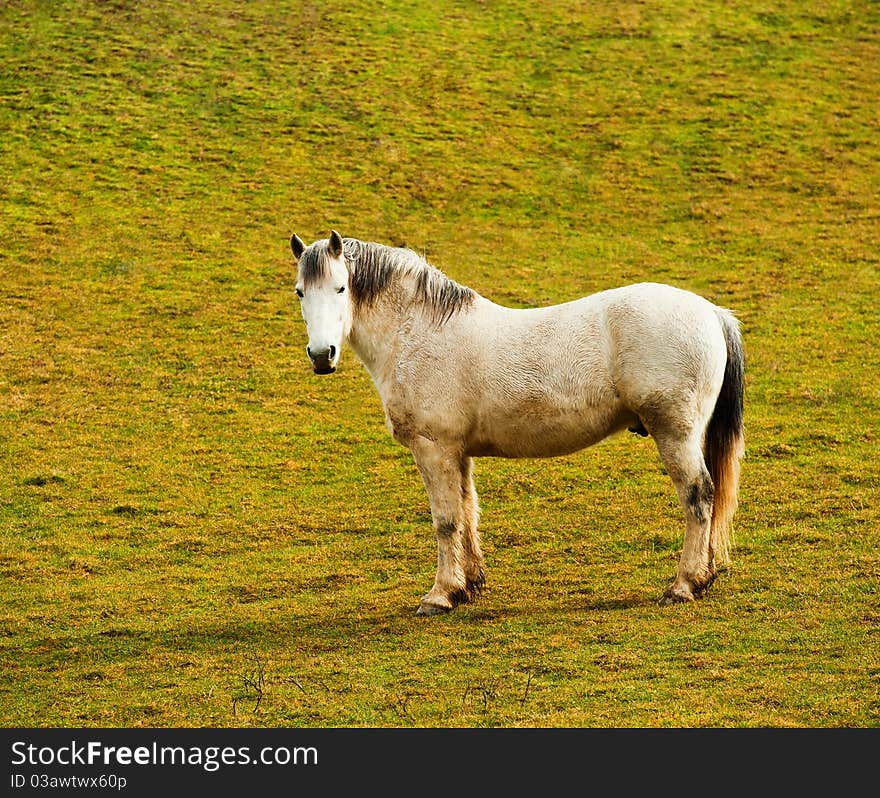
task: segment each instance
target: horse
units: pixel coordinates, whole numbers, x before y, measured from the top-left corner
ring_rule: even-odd
[[[480,511],[473,476],[474,457],[535,458],[568,455],[627,429],[653,438],[686,515],[684,537],[675,577],[658,602],[665,606],[702,598],[730,557],[732,519],[736,508],[741,459],[744,453],[743,400],[745,362],[740,325],[733,313],[692,292],[665,284],[644,282],[606,290],[557,305],[523,309],[505,307],[454,281],[412,250],[342,237],[335,231],[308,246],[294,233],[289,239],[296,266],[296,291],[308,337],[306,353],[315,375],[334,373],[346,342],[365,366],[382,402],[387,428],[394,439],[410,449],[427,491],[437,548],[436,581],[417,606],[417,615],[434,616],[476,599],[485,585],[485,568],[478,527]]]

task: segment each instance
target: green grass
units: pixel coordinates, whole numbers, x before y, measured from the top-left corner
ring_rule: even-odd
[[[0,724],[13,726],[880,726],[880,427],[880,213],[880,138],[880,8],[872,2],[690,3],[234,3],[14,2],[0,7],[0,572]],[[435,553],[425,493],[408,452],[390,441],[369,378],[349,351],[334,378],[315,378],[305,362],[303,326],[294,302],[288,235],[323,238],[331,227],[356,238],[412,246],[454,278],[507,305],[555,303],[626,282],[656,280],[686,287],[736,311],[743,322],[747,352],[746,447],[734,562],[701,603],[664,609],[655,603],[673,575],[684,524],[652,441],[621,436],[571,457],[544,461],[480,460],[476,469],[489,581],[481,601],[438,619],[416,618],[413,610],[433,579]]]

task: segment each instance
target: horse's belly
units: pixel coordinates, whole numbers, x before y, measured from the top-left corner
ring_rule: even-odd
[[[513,419],[500,420],[491,426],[485,426],[474,436],[467,450],[469,456],[524,457],[550,457],[570,454],[594,444],[633,421],[629,414],[611,413],[601,413],[593,416],[580,414],[549,419],[539,418],[525,414]]]

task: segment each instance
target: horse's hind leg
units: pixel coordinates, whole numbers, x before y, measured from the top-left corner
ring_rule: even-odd
[[[468,580],[465,574],[465,553],[463,541],[463,533],[466,522],[464,513],[462,461],[460,454],[435,442],[419,436],[410,446],[428,494],[437,544],[437,570],[434,584],[429,592],[421,599],[418,615],[434,615],[449,611],[459,604],[468,600]]]
[[[705,463],[702,450],[702,436],[692,433],[683,439],[676,435],[658,433],[654,433],[660,455],[674,484],[685,513],[686,525],[683,545],[675,580],[662,597],[661,604],[691,601],[702,596],[715,579],[715,571],[710,543],[710,536],[714,491],[714,487]]]
[[[480,593],[485,582],[484,563],[480,545],[480,538],[478,526],[479,518],[479,507],[473,477],[473,462],[471,458],[467,457],[462,460],[461,481],[461,488],[463,512],[463,532],[462,536],[463,552],[463,568],[465,573],[467,598],[471,599]]]

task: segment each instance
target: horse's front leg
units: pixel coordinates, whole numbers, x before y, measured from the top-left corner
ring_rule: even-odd
[[[461,476],[461,488],[463,508],[463,529],[462,538],[464,558],[463,566],[466,580],[466,591],[468,600],[475,598],[482,590],[485,582],[484,561],[481,549],[479,527],[479,506],[473,478],[473,460],[469,456],[462,459]]]
[[[465,571],[465,553],[463,545],[463,532],[465,524],[465,511],[462,492],[462,455],[453,449],[423,437],[418,437],[410,446],[428,494],[437,544],[437,570],[433,587],[421,600],[417,615],[433,615],[447,612],[468,599],[468,581]]]

